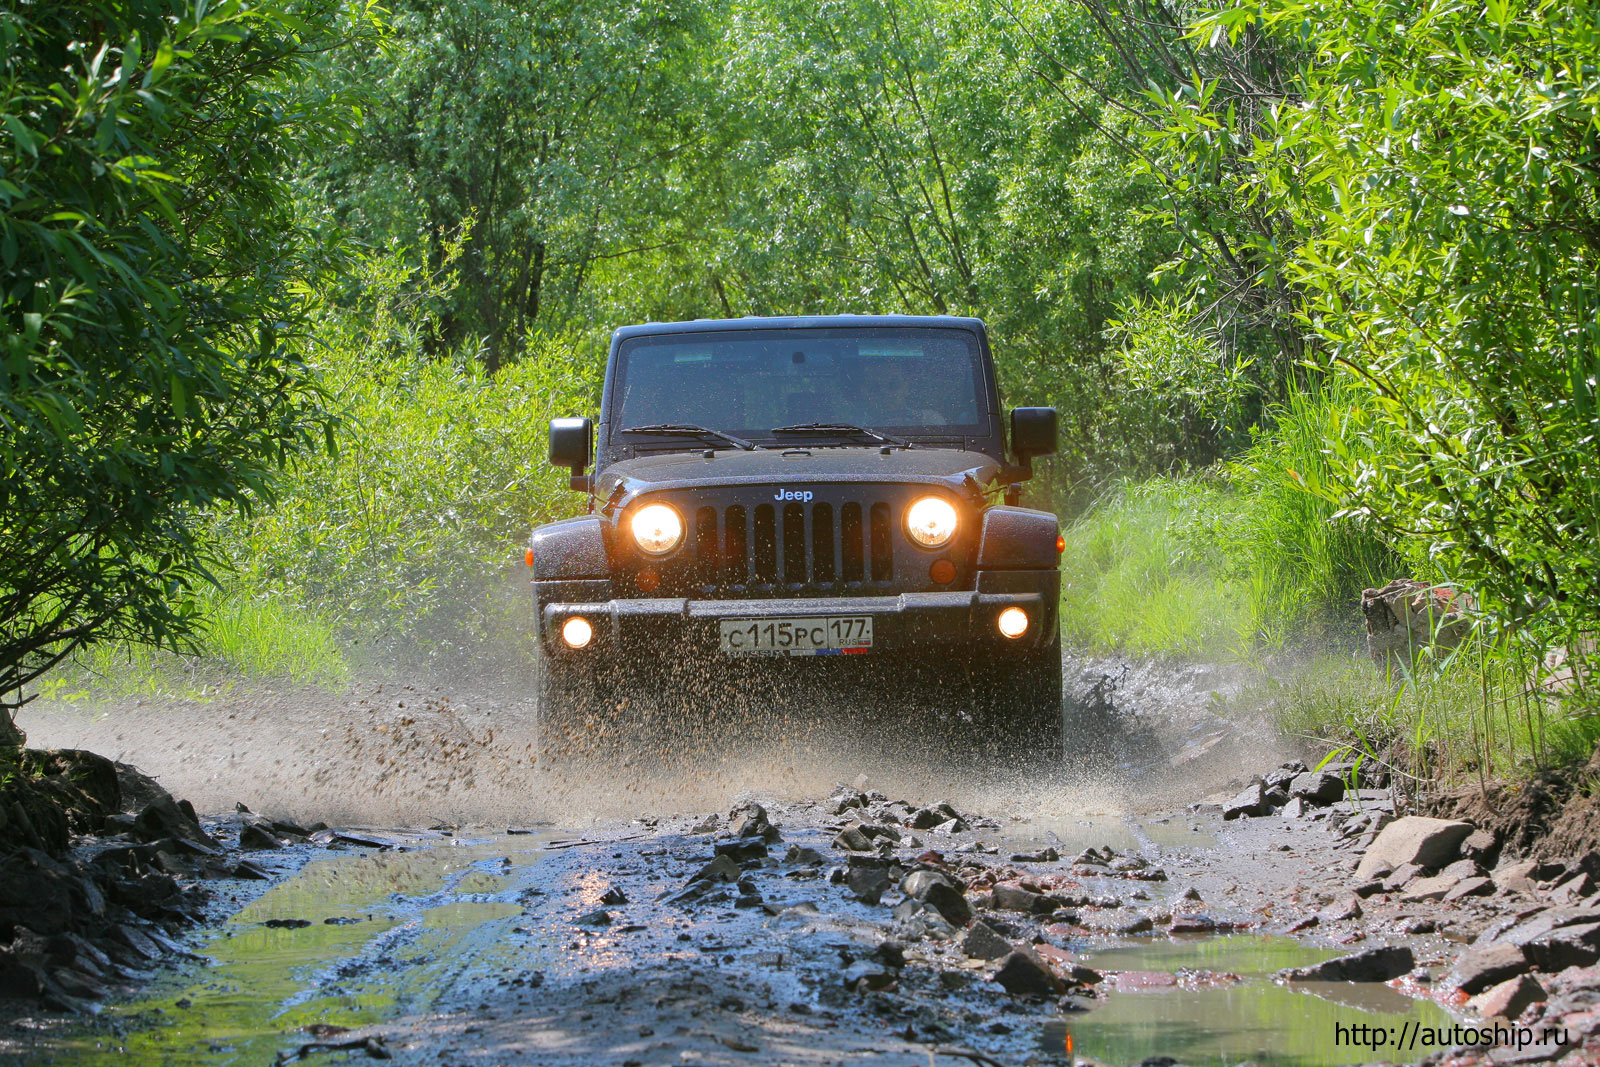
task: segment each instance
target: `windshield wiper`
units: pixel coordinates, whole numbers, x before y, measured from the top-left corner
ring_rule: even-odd
[[[768,431],[774,434],[812,433],[823,434],[859,434],[904,449],[914,448],[912,442],[892,436],[870,428],[851,424],[814,422],[812,423],[777,427]]]
[[[756,450],[758,446],[753,443],[722,431],[694,424],[681,424],[661,423],[622,428],[621,433],[634,434],[644,434],[660,436],[679,435],[690,435],[720,440],[746,451]]]

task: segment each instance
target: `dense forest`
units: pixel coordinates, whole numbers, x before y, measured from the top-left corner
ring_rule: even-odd
[[[1360,699],[1302,700],[1300,726],[1374,750],[1400,736],[1435,738],[1461,767],[1587,754],[1600,728],[1589,693],[1553,705],[1528,689],[1543,656],[1592,648],[1600,622],[1600,70],[1600,10],[1588,0],[1178,2],[1166,0],[654,0],[622,5],[584,0],[397,0],[386,8],[347,0],[7,0],[0,24],[0,689],[9,705],[79,663],[106,665],[142,647],[209,654],[235,670],[329,682],[389,654],[481,655],[521,624],[510,574],[530,524],[579,506],[541,459],[546,418],[594,411],[609,331],[638,320],[841,311],[975,314],[991,325],[1007,403],[1050,403],[1062,410],[1063,448],[1037,491],[1073,520],[1066,566],[1072,641],[1151,654],[1258,656],[1345,641],[1361,588],[1404,574],[1472,593],[1474,638],[1393,696],[1387,681]]]

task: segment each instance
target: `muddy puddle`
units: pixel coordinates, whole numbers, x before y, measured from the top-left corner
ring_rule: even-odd
[[[817,878],[798,880],[774,867],[766,899],[780,914],[730,905],[687,913],[665,902],[699,861],[706,842],[636,826],[613,829],[609,840],[574,839],[547,832],[510,835],[388,834],[389,849],[308,850],[288,860],[300,869],[191,942],[196,958],[171,969],[141,1000],[108,1008],[91,1033],[72,1040],[51,1062],[94,1063],[112,1052],[135,1064],[270,1064],[311,1044],[376,1034],[400,1062],[456,1062],[452,1051],[477,1045],[475,1062],[843,1062],[926,1063],[931,1046],[908,1045],[923,1016],[886,1023],[889,1001],[845,993],[837,984],[844,936],[875,912]],[[975,979],[940,992],[940,954],[907,951],[932,969],[923,982],[930,1001],[941,997],[964,1031],[923,1039],[981,1049],[996,1062],[1132,1064],[1165,1055],[1191,1067],[1324,1067],[1373,1059],[1412,1062],[1432,1049],[1391,1044],[1370,1051],[1336,1043],[1340,1025],[1449,1027],[1450,1017],[1430,1001],[1409,998],[1384,985],[1279,985],[1269,975],[1341,954],[1336,949],[1258,932],[1197,936],[1072,937],[1063,943],[1082,963],[1106,974],[1105,995],[1080,1001],[1084,1011],[1059,1011],[1049,1002],[1022,1011]],[[1214,830],[1179,817],[1161,822],[1118,818],[1027,822],[1005,835],[1008,840],[1123,841],[1130,847],[1166,838],[1210,846]],[[313,1061],[365,1060],[365,1053],[315,1051]],[[814,830],[791,825],[793,840],[827,849]],[[870,1055],[859,1039],[876,1032]],[[933,1063],[969,1061],[935,1054]]]
[[[1281,969],[1311,965],[1342,954],[1335,950],[1312,947],[1289,938],[1255,933],[1200,937],[1162,937],[1084,952],[1082,959],[1089,966],[1116,974],[1111,994],[1093,1010],[1046,1026],[1041,1045],[1052,1052],[1070,1046],[1074,1053],[1107,1064],[1136,1064],[1151,1056],[1169,1056],[1190,1067],[1227,1067],[1249,1061],[1264,1067],[1324,1067],[1366,1061],[1413,1062],[1434,1051],[1435,1046],[1411,1041],[1412,1035],[1452,1025],[1451,1017],[1431,1001],[1414,999],[1378,983],[1273,983],[1268,976]],[[1386,1028],[1392,1039],[1373,1049],[1337,1043],[1338,1033],[1354,1025]]]

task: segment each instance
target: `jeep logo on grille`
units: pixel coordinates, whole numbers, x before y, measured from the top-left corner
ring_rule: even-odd
[[[810,502],[813,498],[813,491],[791,490],[779,490],[773,498],[777,501],[799,501]]]

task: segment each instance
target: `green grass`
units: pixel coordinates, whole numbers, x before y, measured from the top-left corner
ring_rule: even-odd
[[[1164,478],[1121,486],[1064,531],[1066,546],[1061,561],[1063,639],[1094,650],[1168,656],[1235,657],[1245,652],[1250,626],[1248,587],[1230,573],[1214,525],[1227,522],[1235,506],[1224,488],[1205,480]]]

